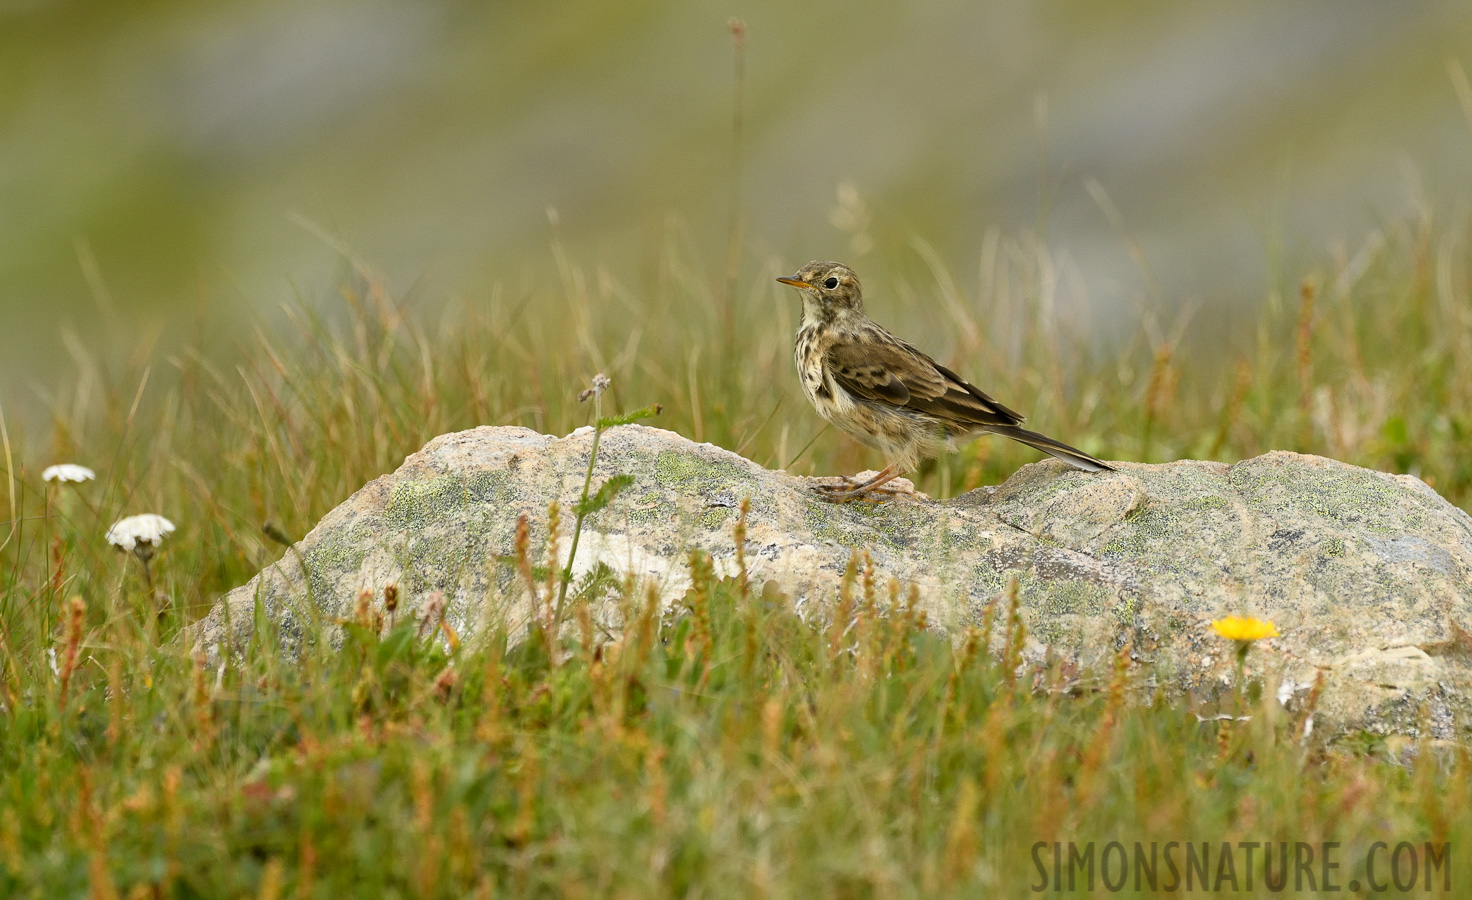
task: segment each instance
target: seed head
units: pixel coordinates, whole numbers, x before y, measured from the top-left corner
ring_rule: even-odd
[[[600,373],[594,376],[592,380],[592,387],[581,392],[578,396],[579,402],[584,402],[592,397],[599,396],[611,387],[611,380],[606,374]]]

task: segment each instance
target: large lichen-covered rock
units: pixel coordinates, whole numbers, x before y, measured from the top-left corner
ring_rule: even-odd
[[[1017,579],[1031,655],[1058,654],[1087,667],[1125,644],[1163,686],[1209,696],[1232,683],[1233,647],[1209,631],[1209,620],[1234,612],[1274,619],[1282,636],[1261,643],[1249,660],[1283,698],[1298,697],[1323,673],[1317,717],[1336,728],[1463,738],[1472,679],[1472,520],[1415,477],[1380,473],[1317,457],[1277,451],[1233,465],[1188,460],[1164,465],[1117,463],[1118,471],[1091,475],[1050,460],[1024,467],[1005,483],[940,503],[913,493],[882,503],[828,504],[811,493],[809,482],[659,429],[625,425],[603,434],[593,485],[615,474],[631,474],[634,484],[586,522],[573,570],[581,578],[598,566],[654,584],[667,601],[684,593],[689,549],[705,551],[723,573],[735,570],[733,528],[742,498],[751,498],[746,553],[752,579],[775,581],[797,603],[821,611],[834,597],[853,548],[868,550],[880,577],[918,585],[931,624],[953,633],[976,624],[1012,578]],[[305,618],[347,618],[360,594],[395,584],[408,612],[439,591],[455,631],[465,636],[503,622],[512,632],[524,625],[531,608],[513,558],[518,516],[528,517],[536,560],[544,559],[550,502],[563,505],[561,557],[565,564],[572,507],[582,488],[592,442],[591,428],[560,439],[519,428],[484,427],[439,437],[329,513],[288,555],[227,596],[194,631],[207,648],[246,640],[258,615],[277,623],[289,646]]]

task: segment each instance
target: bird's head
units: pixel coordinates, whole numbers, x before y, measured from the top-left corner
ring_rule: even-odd
[[[777,278],[778,282],[798,288],[803,297],[805,310],[809,309],[827,318],[845,310],[862,311],[861,285],[855,273],[845,265],[836,262],[816,260],[808,263],[791,276]]]

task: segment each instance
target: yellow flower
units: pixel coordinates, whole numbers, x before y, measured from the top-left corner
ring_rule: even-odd
[[[1211,623],[1213,629],[1218,635],[1237,642],[1248,643],[1264,638],[1277,637],[1279,633],[1273,622],[1250,617],[1232,615]]]

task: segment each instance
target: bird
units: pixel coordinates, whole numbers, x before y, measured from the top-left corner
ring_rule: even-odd
[[[838,262],[814,260],[778,282],[798,289],[803,303],[801,323],[795,337],[795,361],[804,393],[822,418],[885,456],[886,467],[863,483],[845,477],[843,485],[823,485],[816,489],[825,499],[839,503],[893,493],[881,487],[929,457],[983,434],[998,434],[1040,450],[1089,473],[1114,471],[1110,465],[1060,441],[1020,427],[1025,418],[977,388],[918,349],[887,331],[864,313],[861,283],[852,269]]]

